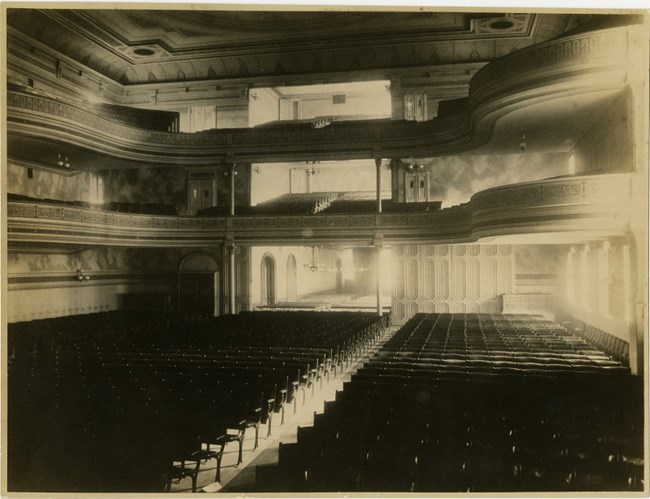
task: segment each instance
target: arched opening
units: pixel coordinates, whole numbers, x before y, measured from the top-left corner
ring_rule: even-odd
[[[178,305],[179,311],[196,314],[207,314],[215,316],[219,315],[219,265],[213,256],[205,252],[196,252],[188,255],[181,260],[179,267],[178,293],[179,298]]]
[[[287,281],[286,285],[287,293],[287,302],[293,302],[297,301],[297,267],[296,260],[293,254],[289,254],[287,261],[287,266],[286,277]]]
[[[261,299],[262,305],[271,305],[276,302],[275,269],[275,260],[269,253],[262,258],[261,271]]]

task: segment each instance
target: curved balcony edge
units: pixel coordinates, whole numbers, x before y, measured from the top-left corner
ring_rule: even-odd
[[[572,238],[610,237],[623,235],[629,230],[631,209],[629,201],[633,176],[629,174],[610,174],[605,175],[559,178],[493,188],[475,194],[467,204],[431,212],[412,214],[391,213],[281,216],[187,217],[125,214],[84,208],[50,205],[25,201],[12,201],[7,204],[8,249],[27,245],[54,244],[85,246],[101,245],[147,247],[201,247],[223,244],[227,241],[242,245],[310,245],[336,242],[353,246],[368,246],[380,236],[386,244],[433,244],[474,242],[488,238],[562,232]]]
[[[519,50],[484,66],[470,82],[469,108],[451,116],[426,122],[376,121],[345,122],[320,129],[227,129],[197,134],[161,132],[128,127],[91,113],[79,106],[36,94],[11,91],[7,93],[8,134],[34,138],[47,137],[51,140],[77,146],[122,159],[158,165],[212,165],[229,157],[242,162],[265,162],[372,158],[379,150],[385,158],[412,156],[423,157],[461,152],[484,145],[490,138],[494,123],[505,114],[540,101],[556,99],[587,88],[591,90],[621,88],[629,82],[633,62],[627,48],[642,26],[628,26],[578,34],[548,41]]]

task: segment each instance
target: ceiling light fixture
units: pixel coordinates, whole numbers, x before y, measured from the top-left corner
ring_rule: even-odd
[[[320,271],[324,269],[324,266],[316,264],[315,261],[315,247],[312,247],[312,260],[310,264],[304,264],[304,266],[307,270],[311,272],[315,272]]]
[[[316,247],[312,247],[312,259],[311,263],[304,264],[304,268],[311,272],[328,272],[335,273],[342,272],[344,268],[334,267],[327,267],[323,264],[317,264],[315,261],[315,251]],[[355,272],[366,272],[372,270],[367,267],[353,267],[348,270]]]

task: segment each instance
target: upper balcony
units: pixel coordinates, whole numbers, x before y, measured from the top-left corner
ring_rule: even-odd
[[[570,99],[607,95],[643,78],[630,49],[642,39],[643,26],[628,26],[566,36],[513,52],[482,68],[471,81],[467,106],[456,107],[449,115],[422,122],[367,120],[352,122],[334,122],[323,128],[284,126],[250,129],[225,129],[193,134],[153,130],[113,120],[103,110],[32,93],[10,90],[7,95],[8,149],[12,158],[35,163],[55,156],[61,144],[77,152],[90,167],[132,168],[138,164],[161,166],[212,166],[221,162],[269,162],[371,158],[427,157],[457,153],[480,147],[493,140],[496,134],[507,134],[508,117],[519,110],[527,110],[517,118],[516,128],[535,128],[536,111],[551,103],[555,109],[566,108]]]

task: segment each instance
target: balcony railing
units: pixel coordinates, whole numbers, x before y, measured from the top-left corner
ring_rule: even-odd
[[[631,174],[610,174],[559,178],[493,188],[475,194],[467,204],[435,211],[418,213],[257,216],[191,217],[130,214],[25,201],[11,201],[7,205],[9,247],[19,244],[111,245],[153,247],[158,246],[201,247],[228,242],[244,245],[310,245],[337,242],[353,245],[369,245],[381,240],[388,244],[408,243],[424,244],[473,242],[483,238],[508,235],[525,235],[545,233],[564,234],[568,239],[621,236],[629,229],[630,213]]]

